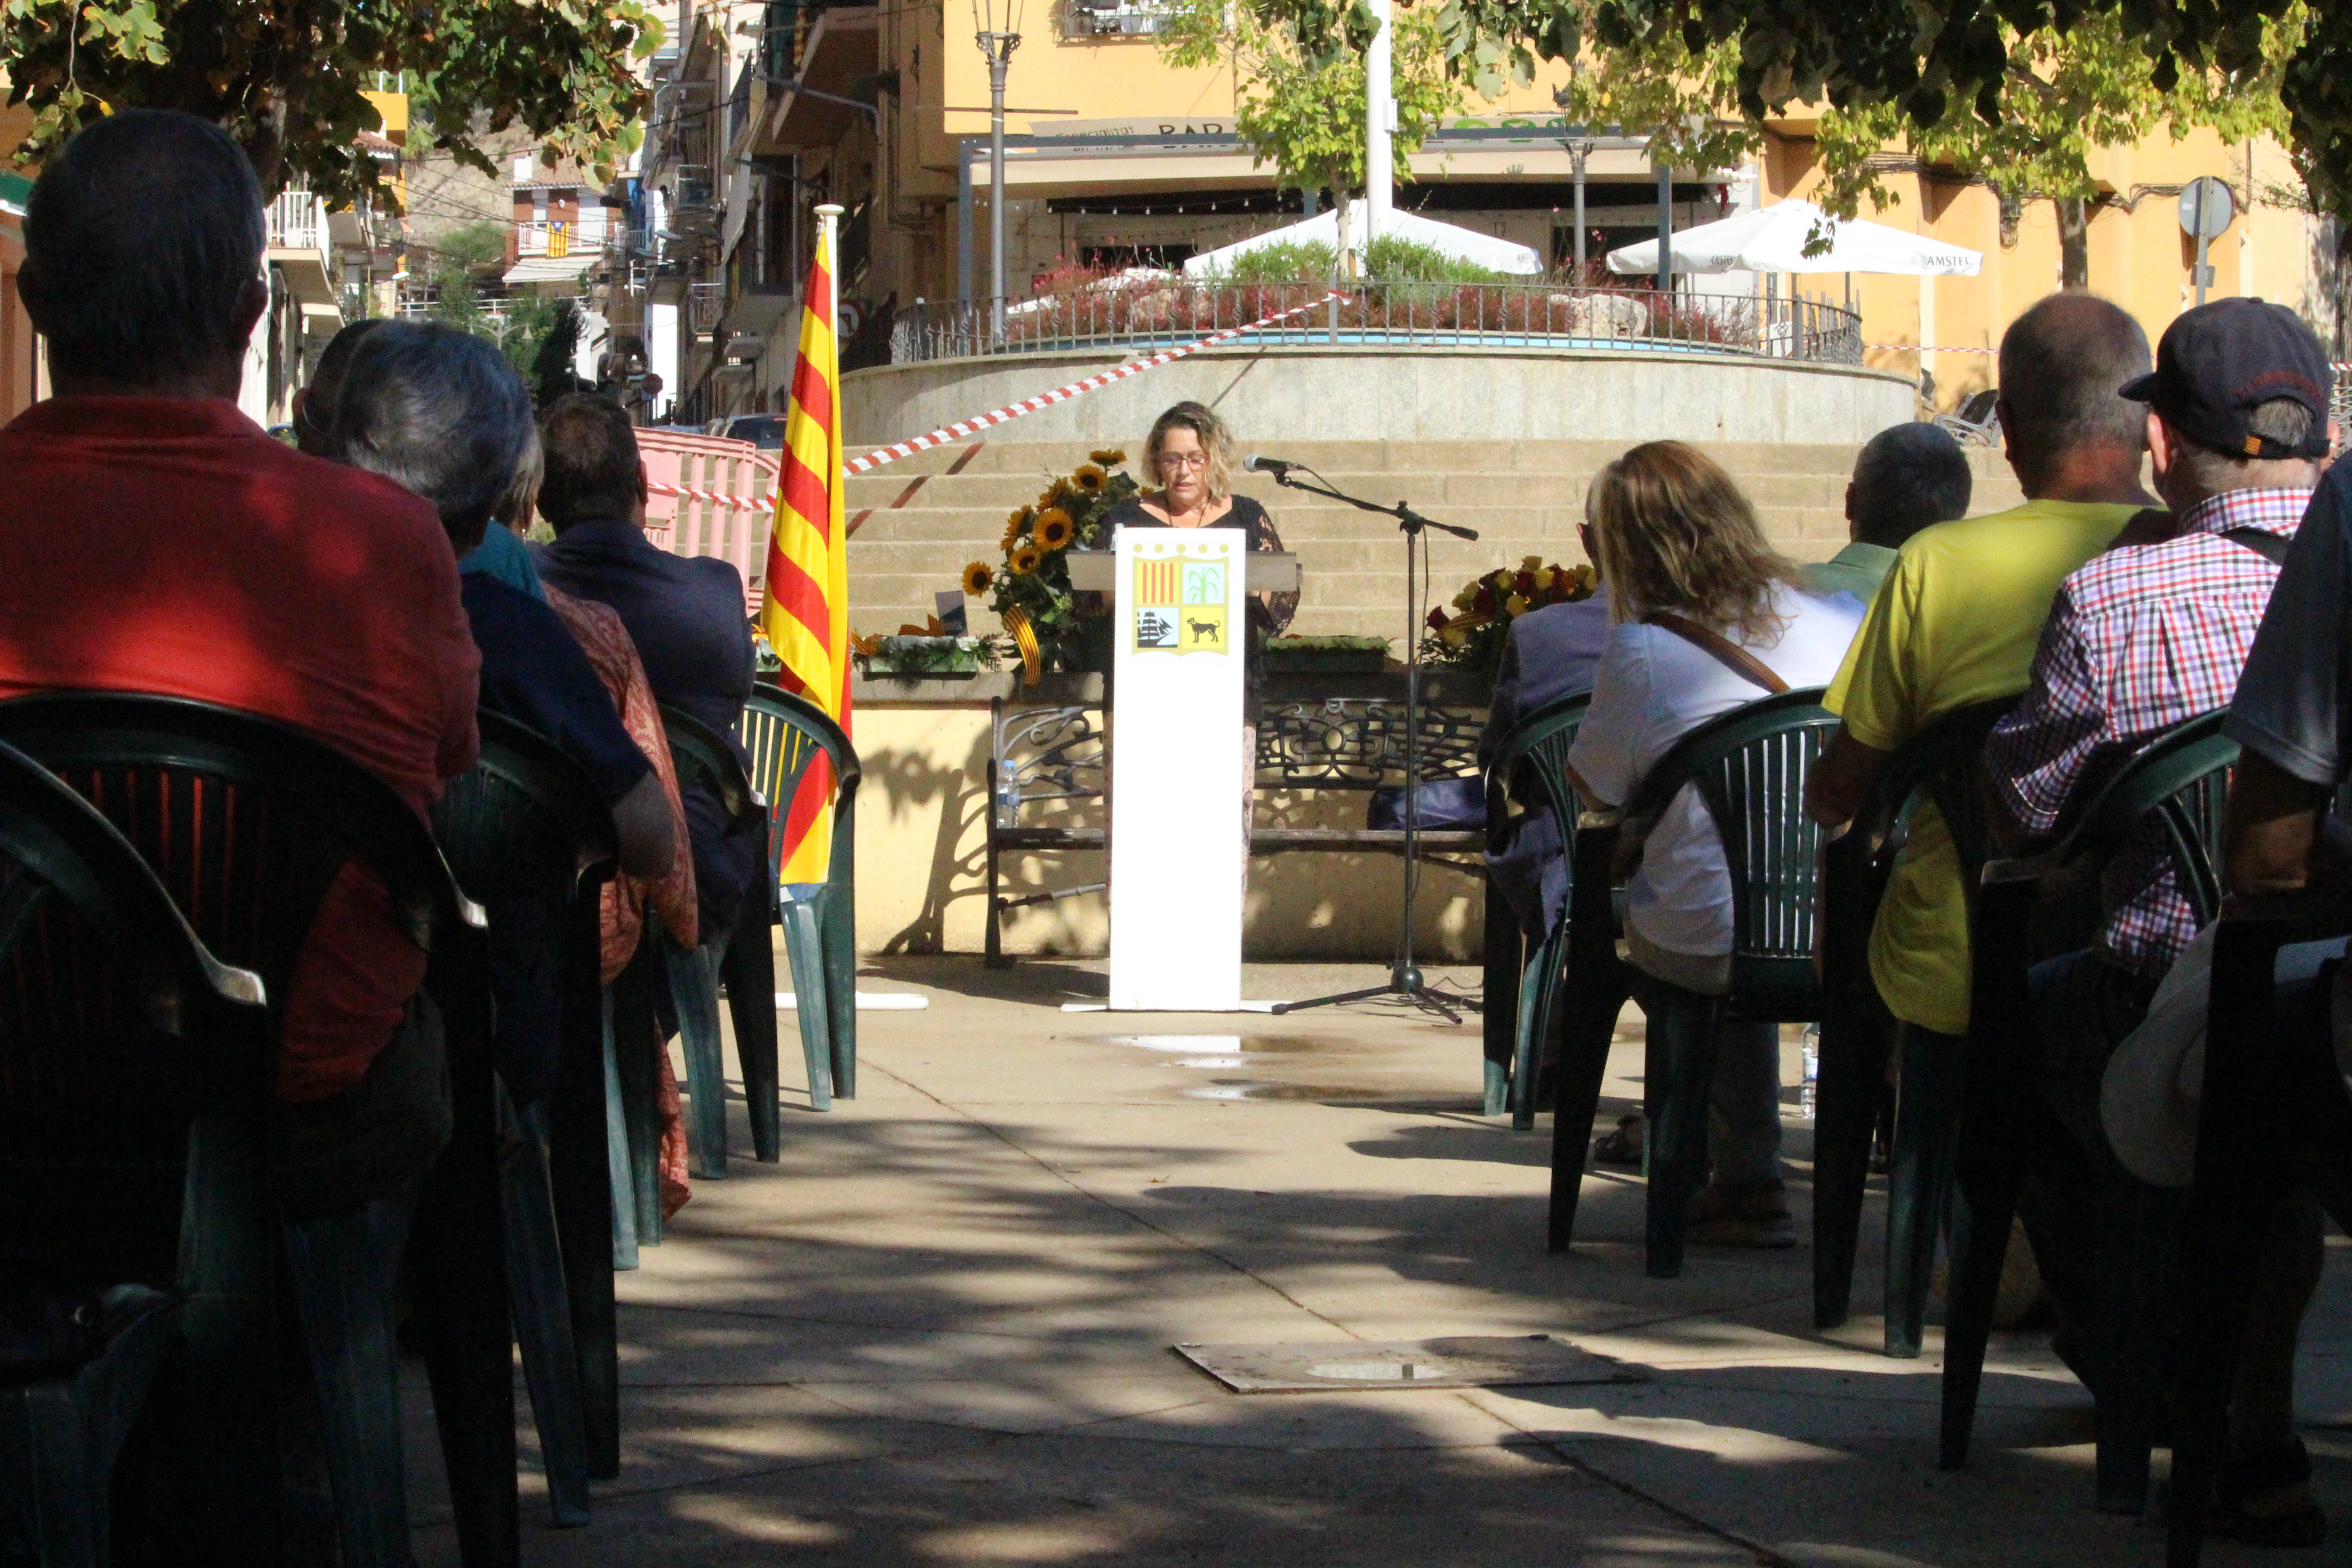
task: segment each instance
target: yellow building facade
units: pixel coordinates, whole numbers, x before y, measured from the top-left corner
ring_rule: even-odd
[[[2087,214],[2088,288],[2129,310],[2155,340],[2177,315],[2195,303],[2196,246],[2179,220],[2182,187],[2201,175],[2230,184],[2238,209],[2228,229],[2207,244],[2213,278],[2206,297],[2249,296],[2293,307],[2328,338],[2336,313],[2326,283],[2328,251],[2319,224],[2284,198],[2299,185],[2287,151],[2273,141],[2227,143],[2208,129],[2178,139],[2162,131],[2132,146],[2099,150],[2094,166],[2102,194]],[[2026,201],[2005,229],[2000,203],[1992,190],[1907,169],[1888,174],[1895,202],[1863,216],[1983,253],[1983,265],[1975,278],[1855,277],[1870,365],[1932,374],[1937,405],[1948,408],[1994,382],[1992,354],[2007,324],[2061,284],[2061,251],[2056,207],[2050,200]],[[1812,196],[1820,184],[1806,119],[1776,121],[1759,162],[1765,202]],[[1793,280],[1798,289],[1843,299],[1843,276],[1810,274]]]

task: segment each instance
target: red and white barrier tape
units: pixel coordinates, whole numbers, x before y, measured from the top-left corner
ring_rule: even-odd
[[[1336,290],[1315,300],[1139,360],[902,442],[880,447],[845,462],[845,473],[858,474],[936,446],[950,442],[1198,352],[1343,297]]]
[[[773,497],[745,498],[688,487],[648,480],[647,489],[650,494],[677,497],[686,500],[715,505],[735,510],[766,511],[773,510]]]

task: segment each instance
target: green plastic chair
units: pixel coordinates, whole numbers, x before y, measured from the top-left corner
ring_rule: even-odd
[[[1960,1130],[1950,1237],[1951,1280],[1942,1381],[1942,1467],[1958,1469],[1967,1458],[2000,1277],[2030,1142],[2037,1136],[2068,1136],[2032,1102],[2033,1038],[2027,970],[2041,953],[2032,939],[2044,894],[2058,887],[2088,886],[2151,820],[2159,829],[2180,886],[2200,927],[2220,916],[2221,832],[2228,780],[2241,748],[2221,732],[2225,712],[2215,711],[2174,726],[2147,743],[2095,795],[2061,844],[2042,855],[1988,862],[1974,908],[1974,984],[1969,1086]],[[2097,1152],[2097,1330],[2091,1353],[2098,1371],[2097,1489],[2102,1511],[2137,1514],[2146,1507],[2159,1398],[2163,1305],[2178,1287],[2165,1256],[2178,1230],[2179,1197],[2139,1184],[2104,1150]]]
[[[857,753],[839,726],[812,703],[774,685],[761,683],[746,705],[738,734],[753,759],[749,777],[768,808],[768,854],[772,882],[780,895],[778,917],[783,928],[814,1107],[825,1110],[833,1093],[855,1099],[856,1068],[856,797],[863,774]],[[819,754],[829,759],[835,782],[831,851],[824,882],[808,887],[782,884],[784,819],[804,773]]]
[[[355,858],[380,875],[403,929],[428,953],[449,931],[481,928],[483,913],[460,893],[422,820],[385,783],[310,736],[280,722],[203,702],[134,693],[40,694],[0,703],[0,739],[50,770],[104,815],[148,863],[207,950],[259,975],[269,997],[267,1027],[273,1046],[298,957],[326,890]],[[383,1276],[385,1205],[276,1226],[320,1404],[341,1555],[348,1568],[405,1563],[409,1543],[389,1282]],[[270,1388],[277,1369],[266,1338],[269,1299],[237,1300],[243,1284],[189,1305],[217,1348],[185,1394],[189,1421],[205,1426],[177,1463],[194,1480],[188,1512],[211,1528],[274,1531],[278,1507]],[[429,1237],[427,1194],[408,1247],[420,1284],[416,1315],[437,1390],[465,1373],[440,1282],[477,1268],[499,1268],[496,1248],[436,1247]],[[512,1423],[504,1431],[506,1499],[457,1495],[472,1467],[451,1461],[452,1498],[461,1541],[512,1535]],[[24,1226],[65,1224],[101,1236],[103,1223],[72,1218],[73,1179],[52,1184],[44,1212],[16,1215]],[[492,1113],[486,1095],[457,1100],[451,1152],[469,1146]],[[190,1163],[234,1164],[258,1152],[240,1140],[259,1129],[222,1127],[219,1142]],[[207,1264],[266,1281],[268,1258],[222,1257]],[[231,1254],[263,1239],[252,1235],[199,1239]],[[478,1240],[478,1225],[447,1232],[452,1244]],[[495,1186],[466,1195],[478,1206],[497,1205]]]
[[[1560,826],[1563,855],[1573,867],[1578,803],[1566,776],[1566,758],[1591,699],[1588,691],[1563,698],[1521,718],[1503,735],[1486,773],[1487,834],[1490,849],[1498,845],[1508,805],[1516,801],[1526,810],[1549,809]],[[1490,1056],[1485,1065],[1485,1114],[1498,1115],[1507,1102],[1516,1131],[1532,1128],[1542,1056],[1559,1007],[1569,923],[1567,909],[1528,954],[1515,991],[1509,1057],[1499,1060]],[[1517,944],[1506,942],[1498,951],[1507,954]],[[1532,778],[1534,788],[1513,790]],[[1500,901],[1491,900],[1490,920]],[[1499,1006],[1491,1016],[1504,1016]]]
[[[1685,735],[1645,776],[1622,810],[1621,833],[1637,842],[1647,835],[1684,787],[1693,787],[1721,836],[1733,894],[1733,945],[1727,994],[1712,997],[1653,981],[1659,1003],[1651,1028],[1664,1048],[1653,1051],[1644,1074],[1647,1174],[1646,1268],[1652,1278],[1676,1278],[1682,1268],[1686,1205],[1705,1177],[1706,1111],[1719,1026],[1727,1020],[1819,1021],[1822,996],[1812,965],[1822,832],[1801,807],[1807,780],[1838,720],[1821,705],[1823,688],[1804,688],[1764,698],[1719,716]],[[1560,1116],[1589,1126],[1595,1105],[1568,1101],[1572,1064],[1562,1061]],[[1598,1086],[1608,1047],[1588,1042],[1586,1061],[1574,1068],[1576,1081]],[[1567,1180],[1556,1138],[1553,1201],[1559,1206]],[[1556,1247],[1570,1239],[1555,1215]]]
[[[1814,1297],[1816,1327],[1833,1328],[1846,1321],[1869,1164],[1896,1026],[1879,1000],[1868,964],[1869,938],[1916,799],[1936,800],[1965,863],[1980,863],[1984,836],[1978,777],[1986,735],[2015,700],[2005,698],[1953,710],[1896,750],[1883,770],[1874,795],[1844,832],[1822,847],[1821,958],[1823,988],[1814,1150]],[[1916,1355],[1937,1227],[1920,1217],[1942,1214],[1958,1114],[1956,1064],[1906,1056],[1895,1160],[1890,1164],[1885,1313],[1887,1354]]]
[[[268,1252],[258,1159],[269,1079],[261,977],[214,960],[133,847],[81,798],[22,753],[0,745],[0,1315],[9,1323],[9,1351],[0,1356],[0,1537],[45,1568],[99,1568],[111,1561],[110,1484],[120,1449],[166,1360],[178,1346],[215,1360],[248,1335],[224,1334],[224,1300],[253,1302],[267,1292],[256,1264]],[[201,1177],[188,1169],[194,1150],[214,1152]]]

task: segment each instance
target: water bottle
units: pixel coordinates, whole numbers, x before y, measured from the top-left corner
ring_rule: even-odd
[[[1817,1112],[1817,1083],[1819,1062],[1820,1026],[1818,1023],[1807,1024],[1803,1032],[1801,1049],[1801,1117],[1809,1121],[1815,1120]]]

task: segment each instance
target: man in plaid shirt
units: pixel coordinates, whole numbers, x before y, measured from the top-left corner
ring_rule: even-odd
[[[2149,404],[2148,441],[2157,489],[2170,510],[2141,513],[2110,548],[2066,577],[2055,596],[2023,699],[1991,733],[1985,758],[2000,835],[2013,850],[2035,847],[2062,831],[2129,757],[2170,726],[2228,706],[2328,451],[2330,367],[2314,333],[2284,307],[2231,298],[2179,316],[2159,343],[2156,372],[2120,389],[2124,396]],[[2041,963],[2031,974],[2042,1099],[2072,1138],[2041,1143],[2020,1208],[2064,1324],[2053,1349],[2084,1348],[2095,1301],[2095,1171],[2114,1161],[2100,1124],[2099,1092],[2108,1058],[2144,1016],[2156,985],[2196,931],[2158,829],[2149,824],[2106,868],[2099,892],[2102,924],[2092,946]],[[2297,1472],[2291,1397],[2296,1331],[2316,1278],[2317,1214],[2305,1200],[2275,1232],[2257,1282],[2254,1316],[2269,1331],[2250,1334],[2241,1359],[2231,1448],[2241,1485],[2225,1484],[2210,1518],[2215,1531],[2262,1545],[2313,1544],[2325,1525]]]
[[[1991,733],[1985,762],[2015,847],[2054,836],[2134,752],[2172,725],[2226,707],[2327,451],[2328,363],[2312,331],[2284,307],[2230,298],[2183,313],[2162,338],[2155,373],[2123,388],[2123,395],[2150,404],[2149,445],[2157,487],[2170,512],[2144,512],[2115,542],[2064,580],[2054,599],[2023,699]],[[2036,994],[2065,1005],[2067,1032],[2093,1048],[2099,1069],[2196,928],[2157,830],[2151,826],[2109,868],[2100,894],[2104,924],[2092,948],[2053,961],[2036,978]],[[2080,1132],[2095,1134],[2095,1110]]]

